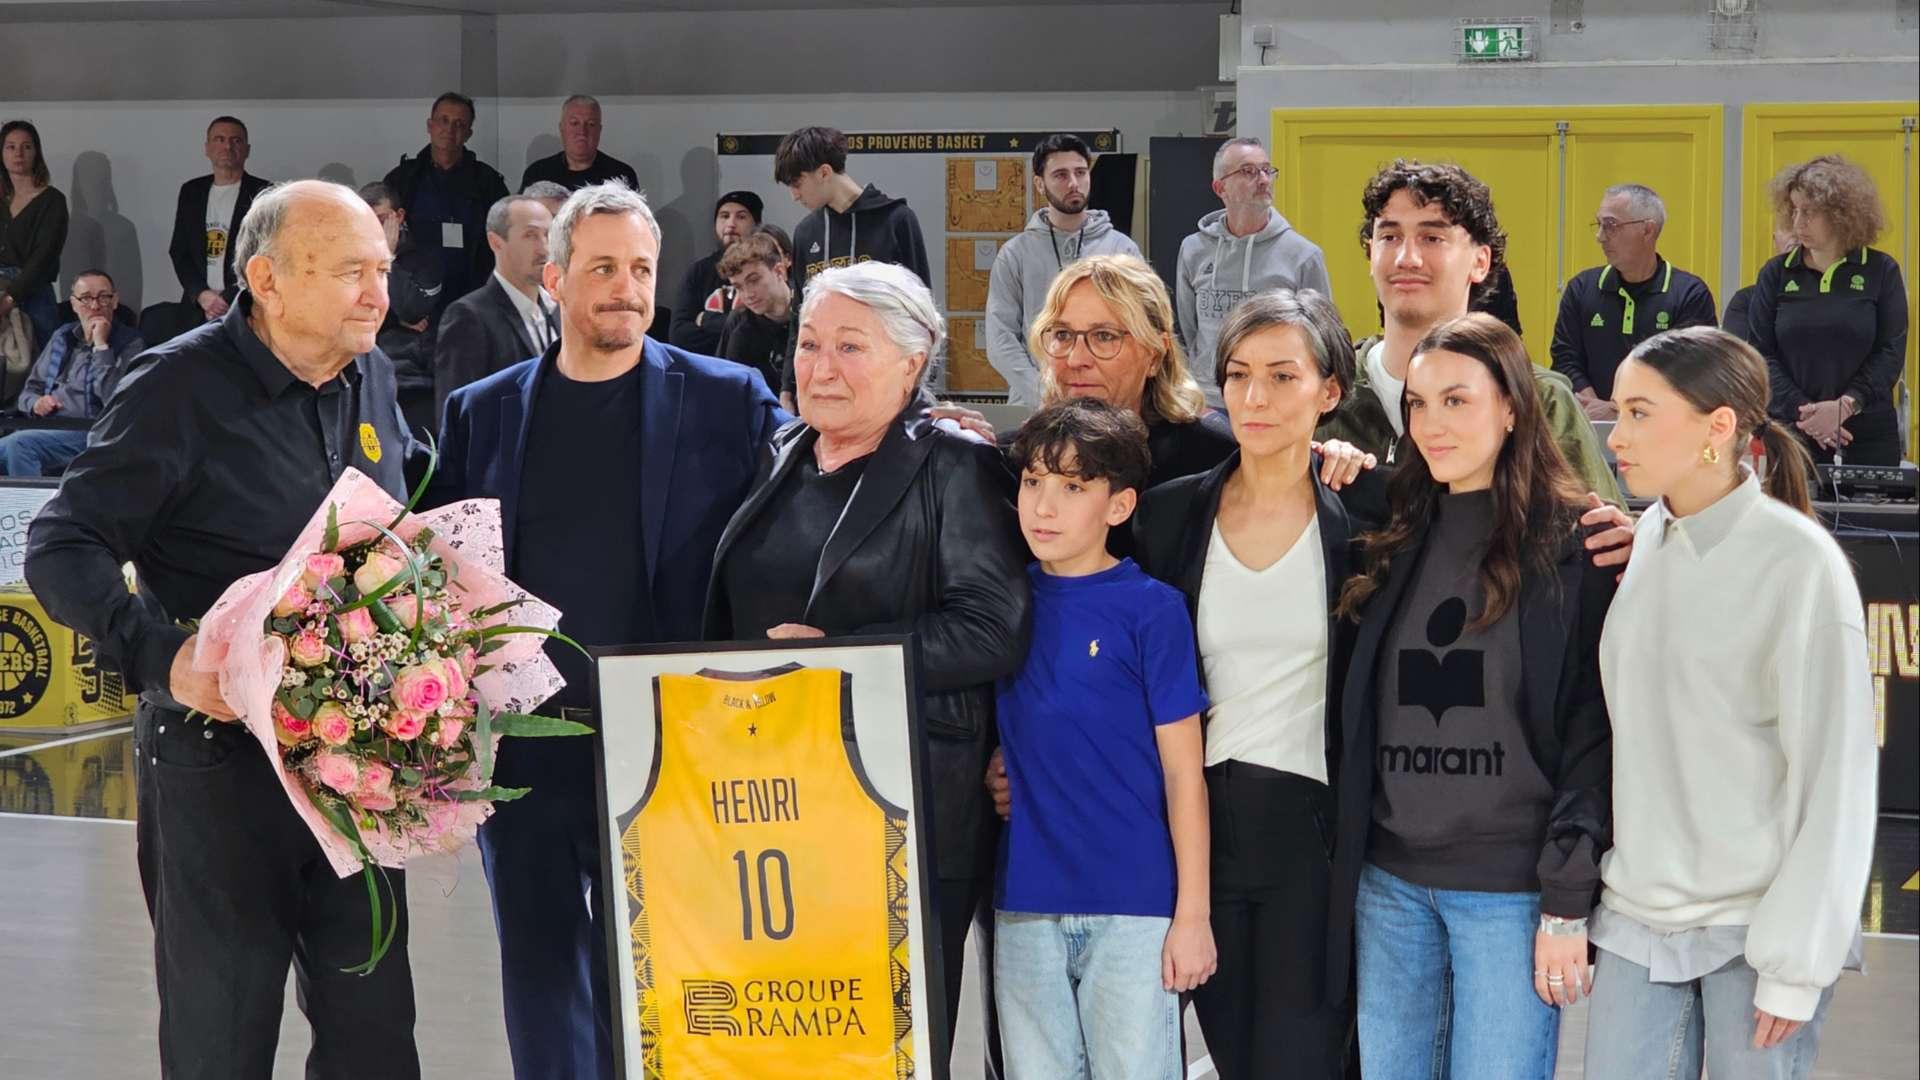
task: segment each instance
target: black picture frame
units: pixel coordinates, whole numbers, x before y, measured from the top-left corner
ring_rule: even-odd
[[[727,666],[724,657],[745,653],[789,655],[802,664],[807,653],[833,649],[897,649],[904,685],[903,717],[906,728],[914,844],[912,881],[921,947],[913,953],[922,972],[915,993],[923,997],[926,1038],[915,1060],[915,1075],[924,1080],[949,1080],[952,1032],[948,1030],[944,974],[946,962],[940,930],[939,891],[933,872],[933,812],[925,756],[925,732],[920,714],[914,644],[911,635],[858,635],[838,637],[722,642],[687,642],[590,648],[593,661],[591,691],[601,722],[594,732],[596,818],[601,872],[609,894],[625,878],[618,860],[618,838],[612,834],[613,809],[610,805],[601,662],[611,658],[685,656],[689,662],[679,669],[689,674],[709,666]],[[617,1009],[635,1008],[638,1003],[626,1000],[618,974],[620,965],[630,963],[626,932],[609,897],[606,907],[604,947],[609,966],[610,994]],[[615,1075],[622,1080],[644,1080],[628,1071],[625,1018],[618,1014],[610,1017]],[[660,768],[657,740],[652,769]]]

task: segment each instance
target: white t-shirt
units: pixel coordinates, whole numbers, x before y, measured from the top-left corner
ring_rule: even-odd
[[[1233,555],[1215,523],[1207,553],[1196,621],[1197,639],[1211,705],[1205,737],[1205,762],[1211,766],[1231,759],[1327,782],[1325,727],[1328,644],[1325,568],[1317,516],[1283,557],[1262,571],[1250,570]]]
[[[223,291],[226,285],[224,274],[224,261],[231,239],[230,231],[239,195],[241,184],[237,181],[228,185],[213,184],[209,191],[204,229],[208,288],[217,293]]]
[[[1395,378],[1388,372],[1384,359],[1384,339],[1380,339],[1369,349],[1364,359],[1371,389],[1381,401],[1396,436],[1405,436],[1401,406],[1405,386],[1404,380]]]

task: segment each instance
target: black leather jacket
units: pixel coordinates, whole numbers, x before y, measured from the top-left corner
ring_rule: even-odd
[[[1029,558],[1018,524],[1002,459],[993,447],[938,427],[920,415],[931,399],[911,401],[872,455],[844,513],[821,553],[795,553],[817,561],[815,581],[803,622],[833,635],[912,634],[917,647],[916,683],[930,798],[935,876],[952,880],[988,876],[993,862],[994,817],[982,782],[988,758],[996,741],[993,680],[1015,673],[1024,660],[1030,635],[1031,603],[1025,567]],[[745,502],[729,522],[716,551],[704,622],[706,640],[730,640],[736,636],[720,586],[730,549],[743,528],[782,495],[782,483],[803,454],[811,453],[818,433],[797,420],[776,432]]]

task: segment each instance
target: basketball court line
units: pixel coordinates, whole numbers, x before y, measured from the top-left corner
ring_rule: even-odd
[[[0,759],[28,754],[72,744],[117,736],[131,732],[134,726],[128,725],[70,736],[62,739],[9,749],[0,752]]]

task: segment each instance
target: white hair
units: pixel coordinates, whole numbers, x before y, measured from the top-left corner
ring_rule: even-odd
[[[592,107],[596,113],[601,112],[601,103],[591,95],[583,94],[574,94],[564,101],[562,107],[563,113],[567,108],[577,105],[587,105]]]
[[[919,385],[924,386],[940,359],[946,338],[944,321],[928,288],[914,272],[895,264],[872,261],[829,269],[808,280],[800,314],[803,323],[827,294],[839,295],[868,307],[880,321],[883,334],[906,355],[921,354],[926,358],[919,371]]]
[[[1225,174],[1224,165],[1228,153],[1235,148],[1244,147],[1261,148],[1263,144],[1258,138],[1244,137],[1235,137],[1227,140],[1218,148],[1213,158],[1212,175],[1215,180],[1222,179]]]
[[[551,262],[564,270],[570,261],[573,232],[580,221],[587,217],[605,214],[639,216],[647,225],[658,243],[661,237],[660,227],[643,194],[632,189],[623,180],[615,179],[581,188],[574,192],[554,215],[549,234],[548,248]]]
[[[1632,215],[1637,218],[1648,220],[1655,224],[1657,230],[1663,227],[1666,219],[1665,203],[1654,190],[1647,186],[1635,183],[1621,183],[1605,189],[1603,198],[1626,196]]]

